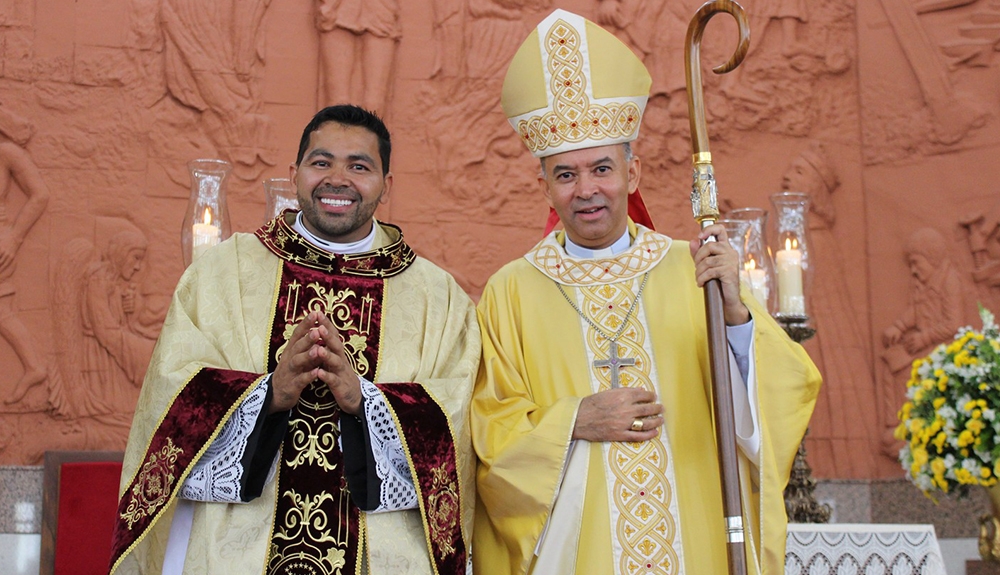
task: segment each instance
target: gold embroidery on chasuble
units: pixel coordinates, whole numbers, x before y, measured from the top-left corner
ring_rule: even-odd
[[[168,501],[176,476],[175,466],[179,455],[183,453],[183,449],[176,447],[169,436],[165,444],[160,450],[150,454],[141,469],[132,491],[130,502],[125,512],[121,514],[121,518],[125,520],[130,530],[133,524],[147,517],[151,517],[158,509]]]
[[[277,498],[265,573],[269,575],[344,574],[359,572],[364,542],[364,517],[352,501],[343,472],[343,453],[338,445],[341,411],[327,386],[318,380],[305,388],[289,417],[288,429],[281,447],[277,477]],[[416,258],[395,228],[381,225],[391,244],[371,251],[352,255],[335,255],[317,250],[291,229],[282,218],[256,232],[263,244],[284,261],[278,282],[269,350],[269,371],[273,371],[296,326],[312,311],[323,313],[336,328],[351,366],[361,376],[374,381],[377,367],[385,292],[385,279],[403,272]]]
[[[431,469],[433,480],[431,492],[427,499],[427,518],[434,548],[440,556],[446,556],[456,552],[450,536],[453,519],[459,512],[459,497],[456,485],[451,481],[451,477],[444,465]]]
[[[297,575],[309,573],[356,573],[363,542],[363,518],[351,500],[346,480],[343,475],[343,455],[338,445],[341,411],[331,391],[321,382],[315,381],[304,390],[291,414],[281,451],[278,475],[278,499],[270,547],[267,573],[271,575]],[[373,379],[377,361],[385,281],[367,277],[331,276],[286,264],[279,295],[272,341],[280,344],[272,355],[271,370],[278,361],[294,328],[311,312],[318,311],[327,316],[339,333],[348,359],[358,375]]]
[[[674,574],[679,572],[677,529],[677,518],[671,511],[671,504],[674,497],[672,483],[665,473],[671,453],[660,435],[652,440],[635,443],[611,442],[603,444],[612,536],[616,544],[612,546],[618,573],[627,574],[650,573]],[[610,353],[610,343],[605,334],[614,334],[628,321],[617,341],[619,357],[635,359],[635,365],[622,368],[619,377],[620,386],[657,391],[652,379],[652,364],[648,331],[636,311],[629,315],[641,282],[641,276],[615,283],[582,287],[578,289],[578,304],[583,313],[603,330],[603,335],[581,320],[591,366],[592,386],[595,392],[611,389],[611,367],[594,367],[594,360],[607,359]]]
[[[553,96],[552,110],[540,116],[532,116],[518,122],[517,131],[531,152],[588,140],[599,140],[629,137],[638,129],[642,110],[633,102],[598,104],[591,101],[587,94],[587,79],[584,73],[585,57],[582,51],[582,40],[579,31],[560,19],[552,27],[544,39],[548,72],[551,76],[550,89]]]
[[[531,264],[555,282],[559,283],[585,316],[601,328],[601,334],[580,317],[591,376],[591,387],[594,392],[610,389],[612,367],[596,367],[593,362],[610,357],[610,336],[623,329],[617,340],[619,358],[635,360],[635,365],[620,367],[619,384],[623,387],[643,388],[657,393],[657,375],[645,312],[641,307],[629,314],[630,306],[642,304],[635,300],[645,275],[663,259],[672,244],[670,238],[643,228],[629,227],[635,230],[633,245],[613,258],[579,259],[569,257],[554,235],[550,235],[525,256]],[[672,458],[665,432],[655,439],[640,443],[602,443],[615,573],[628,574],[652,573],[676,575],[682,573],[681,555],[682,545],[676,499],[673,488]]]
[[[340,288],[324,286],[318,282],[309,282],[304,286],[294,279],[285,288],[288,305],[284,314],[285,327],[283,333],[284,342],[275,352],[274,357],[275,363],[280,358],[294,329],[310,312],[318,311],[327,316],[339,333],[349,362],[356,373],[367,378],[372,377],[371,366],[364,353],[368,349],[372,326],[372,312],[376,302],[371,294],[360,295],[350,288]],[[352,315],[352,309],[361,308],[356,318]],[[297,306],[301,297],[304,301],[304,307]]]

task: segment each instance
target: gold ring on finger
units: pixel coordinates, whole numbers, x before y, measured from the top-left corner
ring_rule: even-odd
[[[642,431],[644,426],[644,422],[641,418],[637,418],[633,421],[630,429],[637,432]]]

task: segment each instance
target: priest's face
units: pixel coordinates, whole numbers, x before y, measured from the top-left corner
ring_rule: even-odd
[[[570,151],[544,158],[539,183],[548,202],[557,213],[570,239],[578,245],[592,249],[600,249],[610,246],[624,234],[627,227],[628,196],[638,188],[640,173],[640,163],[637,157],[627,158],[624,144],[606,146]]]
[[[343,125],[335,122],[327,122],[311,134],[309,145],[300,164],[290,166],[290,178],[297,186],[297,195],[306,228],[320,238],[337,243],[347,243],[361,240],[370,233],[375,210],[379,204],[387,201],[392,182],[392,173],[383,174],[376,135],[364,127]]]

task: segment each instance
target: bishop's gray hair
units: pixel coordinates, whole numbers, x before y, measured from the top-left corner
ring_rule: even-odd
[[[626,163],[630,162],[633,159],[634,155],[631,145],[631,142],[623,142],[624,155]],[[539,158],[541,171],[543,178],[545,174],[545,160],[548,158],[546,157]]]

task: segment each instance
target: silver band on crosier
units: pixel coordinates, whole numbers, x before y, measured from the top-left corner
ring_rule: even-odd
[[[727,533],[727,542],[732,543],[740,543],[744,542],[744,537],[743,516],[733,516],[731,517],[726,517]]]

